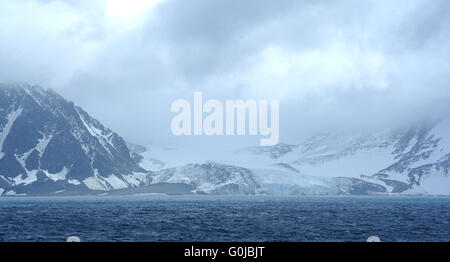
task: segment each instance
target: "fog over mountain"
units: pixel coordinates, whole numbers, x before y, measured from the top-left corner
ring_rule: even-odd
[[[328,1],[267,1],[193,0],[189,1],[153,0],[149,1],[35,0],[1,0],[0,8],[0,82],[23,82],[51,88],[83,108],[101,122],[128,140],[142,145],[190,143],[195,146],[215,144],[219,147],[234,145],[258,145],[259,137],[174,137],[169,130],[173,115],[170,111],[171,102],[179,98],[192,100],[193,91],[202,91],[205,99],[280,99],[280,140],[289,143],[297,143],[313,135],[330,131],[355,132],[370,132],[394,128],[444,116],[449,113],[450,31],[450,2],[445,0],[363,1],[354,0]]]

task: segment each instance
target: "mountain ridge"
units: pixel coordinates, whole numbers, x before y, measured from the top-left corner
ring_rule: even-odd
[[[1,129],[0,146],[0,176],[4,193],[15,194],[28,193],[41,191],[47,187],[52,190],[75,190],[88,191],[92,189],[112,189],[122,187],[140,186],[145,180],[148,172],[136,163],[122,138],[114,132],[104,126],[72,102],[65,99],[54,91],[24,84],[9,85],[1,84],[0,89],[0,125]]]
[[[382,194],[439,194],[450,195],[450,117],[435,122],[429,121],[405,129],[373,134],[325,134],[317,135],[303,143],[293,144],[280,143],[270,147],[251,147],[214,154],[207,153],[198,157],[192,154],[192,149],[160,148],[155,146],[145,147],[127,142],[116,133],[104,126],[80,107],[65,99],[53,90],[25,84],[0,84],[0,195],[139,194],[143,193],[273,195],[359,195]]]

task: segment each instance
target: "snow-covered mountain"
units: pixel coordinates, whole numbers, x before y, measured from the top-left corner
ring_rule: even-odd
[[[373,193],[386,193],[385,187],[367,180],[355,177],[330,177],[305,175],[292,165],[279,162],[277,158],[278,153],[273,152],[268,148],[250,148],[234,151],[228,151],[208,152],[204,154],[189,154],[190,149],[169,147],[158,148],[153,146],[149,151],[143,153],[144,159],[141,164],[147,168],[153,170],[152,183],[174,183],[190,185],[193,193],[202,194],[237,194],[294,195],[325,195],[354,194],[363,195]],[[291,147],[286,145],[276,145],[274,151],[279,152],[280,147]],[[162,164],[154,165],[155,161]]]
[[[169,182],[173,181],[194,185],[195,190],[203,192],[215,192],[225,183],[244,186],[245,190],[233,193],[252,193],[278,195],[319,194],[384,194],[388,193],[417,194],[450,194],[450,178],[449,174],[450,160],[450,118],[432,123],[419,124],[406,129],[367,135],[349,134],[331,134],[315,136],[303,143],[292,145],[283,143],[270,147],[253,147],[232,151],[208,152],[202,155],[191,154],[188,149],[165,148],[153,149],[143,153],[145,166],[154,171],[158,182]],[[213,183],[215,175],[230,172],[232,166],[234,170],[244,170],[253,183],[234,177],[224,181]],[[199,164],[192,170],[193,163]],[[161,164],[157,166],[153,165],[156,161]]]
[[[53,91],[34,86],[16,85],[0,85],[0,195],[75,194],[130,194],[145,193],[212,194],[323,195],[349,194],[354,195],[395,193],[410,194],[450,194],[450,118],[439,121],[417,125],[406,129],[373,134],[328,134],[315,136],[303,143],[293,145],[281,143],[270,147],[253,147],[230,151],[212,148],[205,149],[168,146],[154,146],[144,147],[124,141],[121,137],[101,124],[81,108],[66,100]]]
[[[130,152],[122,138],[118,135],[105,127],[87,113],[81,108],[66,100],[52,90],[45,90],[40,87],[21,84],[1,84],[0,89],[0,195],[31,194],[42,194],[68,191],[81,193],[96,190],[106,190],[135,187],[148,183],[148,172],[137,164],[140,160],[136,154]]]
[[[374,135],[337,134],[316,136],[304,143],[297,145],[288,145],[282,144],[271,147],[246,149],[245,152],[259,156],[265,156],[268,163],[283,166],[288,170],[296,170],[302,175],[324,179],[338,179],[350,178],[378,185],[385,189],[376,192],[418,194],[450,194],[450,178],[449,174],[450,160],[450,118],[432,123],[424,123],[407,129],[381,133]]]

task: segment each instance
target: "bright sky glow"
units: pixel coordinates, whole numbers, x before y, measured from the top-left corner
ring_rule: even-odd
[[[125,26],[132,26],[138,24],[144,20],[144,14],[147,12],[162,0],[105,0],[107,17],[109,18],[111,22],[115,24],[119,24]]]

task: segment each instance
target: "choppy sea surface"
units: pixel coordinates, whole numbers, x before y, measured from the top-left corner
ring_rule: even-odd
[[[107,196],[85,197],[8,197],[0,198],[0,241],[65,241],[70,236],[77,236],[83,241],[365,241],[370,236],[377,236],[383,241],[450,241],[450,197],[384,196],[356,197],[271,197],[189,196],[150,196]]]

